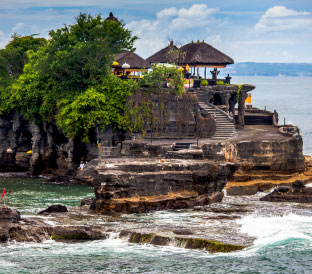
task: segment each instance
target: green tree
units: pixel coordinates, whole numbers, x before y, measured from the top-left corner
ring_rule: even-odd
[[[42,46],[46,45],[47,41],[43,38],[34,38],[35,35],[21,36],[15,33],[11,36],[12,40],[9,43],[4,49],[0,50],[0,77],[3,79],[8,80],[11,78],[15,79],[21,75],[23,71],[24,66],[29,60],[27,53],[30,49],[35,52]]]
[[[18,78],[4,88],[0,89],[0,114],[18,111],[25,119],[38,122],[55,120],[60,129],[69,137],[80,136],[87,140],[90,129],[96,125],[102,128],[107,126],[122,127],[124,120],[122,114],[125,100],[136,86],[132,81],[125,82],[111,75],[111,65],[114,54],[126,50],[133,50],[133,43],[137,38],[131,35],[130,31],[124,28],[124,24],[120,22],[105,20],[100,16],[93,17],[87,14],[80,14],[76,19],[75,24],[63,27],[49,32],[50,40],[39,47],[27,49],[25,59],[27,63],[24,67],[23,72]],[[0,64],[6,60],[0,56]]]
[[[123,128],[127,123],[126,117],[123,115],[125,103],[127,99],[138,86],[137,83],[131,80],[127,81],[124,81],[112,75],[107,78],[102,83],[97,86],[90,87],[88,90],[77,97],[71,103],[68,99],[64,99],[58,103],[60,110],[56,117],[57,124],[66,134],[69,137],[82,136],[83,141],[89,141],[88,132],[96,126],[103,130],[108,126],[112,126],[114,128]]]

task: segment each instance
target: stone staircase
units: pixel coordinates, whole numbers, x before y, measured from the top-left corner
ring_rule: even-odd
[[[216,140],[221,140],[236,137],[237,135],[235,128],[234,121],[228,114],[214,105],[208,103],[206,99],[206,95],[199,93],[196,94],[199,100],[199,105],[202,116],[206,117],[210,115],[211,116],[215,118],[216,124],[216,129],[215,133],[211,139]]]

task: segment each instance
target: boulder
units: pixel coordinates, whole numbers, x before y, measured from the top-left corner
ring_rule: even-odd
[[[21,219],[19,211],[9,208],[5,207],[1,207],[3,208],[0,208],[0,223],[18,223]]]
[[[58,226],[54,228],[52,235],[52,239],[58,241],[86,241],[95,240],[106,239],[109,237],[108,233],[101,231],[101,228],[94,227],[80,226],[68,226],[70,227],[62,226]]]
[[[56,205],[52,205],[50,206],[46,209],[39,212],[38,214],[51,213],[66,212],[68,212],[67,207],[63,205],[58,204]]]

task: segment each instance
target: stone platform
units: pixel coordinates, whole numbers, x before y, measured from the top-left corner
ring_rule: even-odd
[[[93,161],[82,172],[77,175],[76,179],[82,183],[88,183],[95,187],[95,192],[96,198],[95,203],[92,207],[96,212],[104,214],[127,213],[139,213],[153,210],[191,208],[197,205],[204,205],[222,200],[223,195],[222,191],[227,181],[236,171],[238,166],[232,163],[222,162],[211,162],[206,160],[143,158],[117,158],[103,161]]]

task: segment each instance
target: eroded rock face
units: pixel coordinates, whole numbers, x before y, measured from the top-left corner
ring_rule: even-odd
[[[260,199],[261,201],[280,202],[287,202],[308,203],[312,203],[312,188],[309,188],[305,187],[304,182],[298,180],[294,182],[291,186],[282,186],[278,187],[275,189],[269,194],[265,196]]]
[[[19,211],[10,208],[4,207],[6,208],[2,207],[0,209],[0,223],[16,223],[20,221],[21,219]]]
[[[238,166],[232,163],[215,163],[202,160],[154,159],[132,159],[122,158],[122,159],[98,162],[98,165],[93,165],[93,171],[87,168],[78,175],[77,179],[83,182],[86,178],[95,188],[96,197],[95,206],[96,213],[109,214],[117,212],[128,213],[139,213],[154,210],[192,208],[197,205],[203,205],[222,200],[223,195],[222,190],[226,184],[227,178],[231,177],[238,167]],[[93,175],[92,180],[89,180],[90,171]]]
[[[204,157],[210,160],[227,161],[235,162],[241,165],[242,169],[246,171],[251,170],[279,171],[290,172],[300,172],[304,171],[304,157],[302,151],[302,139],[300,135],[296,137],[292,137],[279,139],[265,140],[251,140],[227,143],[228,142],[206,144],[202,146]]]
[[[74,170],[79,164],[80,160],[89,161],[96,158],[97,147],[94,133],[92,134],[90,143],[84,143],[79,140],[73,139],[68,139],[57,127],[55,122],[49,123],[42,123],[36,124],[25,121],[20,115],[14,113],[10,116],[0,116],[0,172],[23,171],[29,171],[35,175],[42,173],[62,176]],[[100,133],[100,139],[104,142],[110,144],[114,134],[109,130]],[[114,136],[117,141],[118,139]]]

